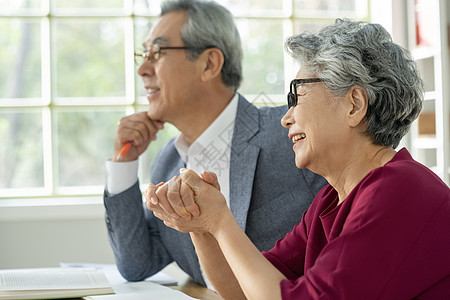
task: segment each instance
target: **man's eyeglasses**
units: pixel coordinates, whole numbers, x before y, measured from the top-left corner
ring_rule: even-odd
[[[325,80],[321,78],[307,78],[305,79],[295,79],[291,81],[290,86],[290,91],[287,96],[288,108],[295,107],[297,104],[298,100],[298,96],[297,92],[300,84],[300,86],[306,83],[311,83],[322,82]]]
[[[158,61],[161,55],[161,51],[164,50],[204,50],[212,48],[214,48],[214,46],[209,46],[199,49],[200,48],[187,47],[183,46],[175,47],[164,46],[160,46],[157,44],[152,44],[149,49],[141,51],[136,51],[134,52],[135,62],[138,66],[142,65],[146,59],[151,62],[155,62]]]

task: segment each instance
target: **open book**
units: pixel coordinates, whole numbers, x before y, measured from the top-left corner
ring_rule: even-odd
[[[0,270],[0,299],[45,299],[60,298],[81,297],[91,295],[110,294],[115,293],[103,272],[90,268],[39,268],[35,269],[24,269]]]

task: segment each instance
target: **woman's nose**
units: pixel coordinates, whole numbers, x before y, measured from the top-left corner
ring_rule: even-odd
[[[292,108],[289,108],[285,115],[282,117],[281,122],[282,126],[286,128],[289,128],[293,123],[293,113],[294,107],[290,107]]]

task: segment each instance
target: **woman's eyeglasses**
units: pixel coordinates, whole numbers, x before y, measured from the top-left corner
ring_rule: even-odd
[[[307,78],[305,79],[295,79],[291,81],[290,86],[290,91],[287,96],[288,108],[295,107],[297,104],[298,100],[298,96],[297,92],[300,84],[300,86],[306,83],[311,83],[322,82],[325,80],[321,78]]]

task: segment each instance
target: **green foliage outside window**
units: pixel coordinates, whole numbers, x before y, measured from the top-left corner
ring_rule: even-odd
[[[141,49],[151,27],[158,18],[160,0],[0,0],[0,198],[12,197],[99,194],[103,193],[104,177],[104,163],[112,154],[117,123],[124,115],[148,109],[142,82],[133,65],[132,49]],[[286,67],[290,67],[291,61],[284,52],[283,42],[287,36],[305,30],[315,30],[334,21],[335,17],[348,17],[367,18],[367,8],[361,12],[361,3],[368,1],[302,0],[283,1],[259,0],[218,0],[236,16],[236,23],[241,34],[244,52],[243,71],[244,79],[239,92],[251,101],[274,102],[273,97],[284,100],[286,88],[291,78],[286,78]],[[140,181],[144,184],[149,182],[152,162],[160,148],[170,139],[178,134],[177,129],[167,123],[165,129],[158,133],[158,138],[140,160]]]

